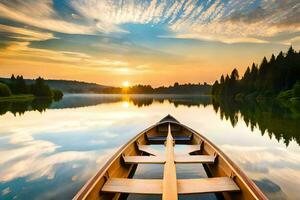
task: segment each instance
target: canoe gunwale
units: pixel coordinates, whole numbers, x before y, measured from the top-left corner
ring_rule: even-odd
[[[85,199],[95,186],[102,177],[107,177],[107,171],[116,160],[121,157],[125,149],[136,142],[143,135],[147,136],[147,132],[152,129],[160,125],[167,124],[169,123],[178,125],[182,127],[192,133],[192,138],[194,133],[196,135],[201,139],[201,145],[202,147],[206,144],[210,146],[215,152],[215,157],[221,157],[225,162],[228,166],[232,172],[232,175],[229,177],[234,179],[236,175],[243,184],[250,192],[256,199],[267,200],[265,196],[260,190],[254,183],[251,179],[249,179],[246,175],[228,156],[209,140],[201,134],[187,126],[177,121],[165,120],[166,121],[161,121],[145,129],[139,133],[131,139],[125,144],[120,147],[105,163],[97,173],[91,178],[87,182],[80,190],[72,200],[78,200]]]
[[[231,175],[233,179],[234,177],[235,176],[239,176],[240,179],[253,195],[258,199],[264,200],[268,200],[268,199],[261,191],[256,185],[232,160],[221,150],[209,140],[201,134],[196,131],[185,125],[180,123],[181,127],[182,126],[193,133],[194,134],[198,135],[203,141],[203,143],[205,143],[211,146],[215,151],[215,156],[218,157],[222,157],[223,159],[230,168],[234,174]]]
[[[86,195],[88,194],[90,190],[92,190],[94,185],[103,177],[106,177],[106,173],[109,168],[114,161],[120,157],[118,156],[122,156],[123,151],[130,145],[135,142],[136,142],[137,139],[148,131],[157,126],[159,124],[155,124],[142,131],[126,143],[119,148],[115,154],[114,154],[110,157],[96,174],[96,175],[90,178],[87,182],[80,190],[73,199],[74,200],[85,199]]]

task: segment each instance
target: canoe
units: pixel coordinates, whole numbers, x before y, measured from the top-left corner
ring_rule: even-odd
[[[125,199],[131,194],[160,195],[163,200],[177,200],[179,195],[195,194],[214,193],[218,199],[243,199],[247,200],[258,199],[267,199],[257,186],[218,148],[201,134],[182,124],[169,114],[164,118],[154,125],[141,132],[122,147],[112,156],[97,174],[87,182],[73,199],[75,200],[91,200]],[[192,163],[198,163],[202,164],[208,177],[203,178],[183,179],[177,179],[176,174],[176,164],[189,164]],[[133,177],[139,164],[158,164],[163,165],[163,179],[138,179]],[[185,145],[184,152],[174,153],[174,145]],[[158,151],[153,147],[158,144],[165,145],[165,151]]]

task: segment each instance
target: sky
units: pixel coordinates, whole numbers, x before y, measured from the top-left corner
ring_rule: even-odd
[[[21,74],[27,78],[35,78],[39,76],[49,79],[56,79],[79,80],[107,85],[120,86],[125,80],[133,84],[170,85],[175,82],[184,83],[190,82],[194,83],[205,82],[212,83],[223,74],[229,73],[236,67],[242,75],[246,68],[254,62],[259,63],[264,56],[270,57],[272,53],[277,54],[281,51],[286,51],[291,44],[296,50],[300,50],[300,0],[148,0],[0,0],[0,76],[9,78],[11,74]]]

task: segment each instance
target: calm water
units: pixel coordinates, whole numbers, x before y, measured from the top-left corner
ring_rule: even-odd
[[[300,177],[300,151],[299,144],[300,116],[295,112],[273,105],[249,105],[245,108],[239,105],[231,105],[216,103],[212,104],[209,97],[200,97],[166,96],[154,97],[140,95],[132,97],[124,97],[116,95],[66,95],[62,101],[53,103],[46,101],[14,103],[0,103],[0,199],[71,199],[89,178],[94,175],[107,158],[123,144],[140,131],[155,123],[167,114],[171,114],[181,122],[200,132],[217,145],[243,169],[250,178],[254,180],[257,184],[270,199],[299,199]],[[186,167],[178,166],[177,171],[182,172],[184,177],[196,174],[201,176],[201,166],[191,166]],[[146,166],[138,169],[137,174],[158,175],[162,169],[158,166]]]

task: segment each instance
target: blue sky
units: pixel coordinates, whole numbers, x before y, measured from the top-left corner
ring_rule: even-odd
[[[296,0],[209,0],[205,1],[195,0],[71,0],[45,0],[41,1],[33,0],[0,0],[0,76],[8,76],[13,73],[22,74],[30,78],[41,76],[48,78],[74,79],[111,85],[119,85],[123,81],[129,81],[133,84],[138,83],[157,85],[167,85],[177,81],[182,83],[189,82],[212,82],[224,73],[229,73],[233,67],[237,67],[241,73],[254,61],[259,63],[263,56],[269,56],[282,50],[286,51],[291,44],[298,50],[300,46],[300,3]]]

